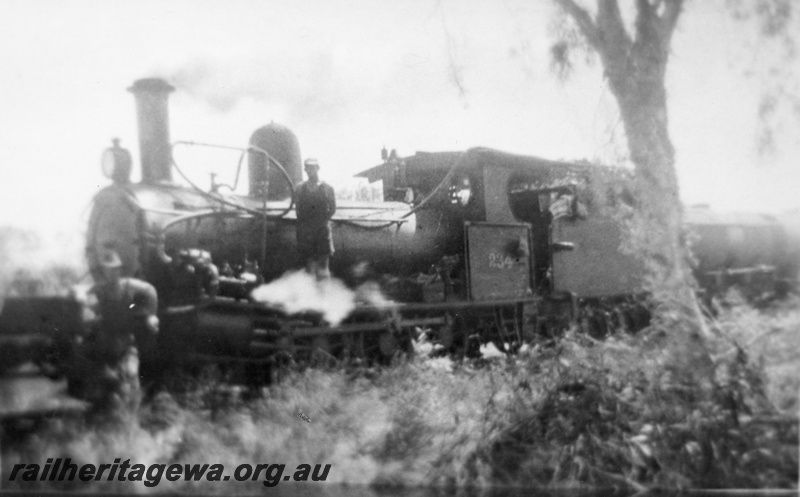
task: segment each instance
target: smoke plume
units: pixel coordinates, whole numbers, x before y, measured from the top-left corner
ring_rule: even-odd
[[[348,113],[353,112],[353,103],[375,93],[366,82],[358,80],[342,80],[344,76],[337,72],[330,54],[319,53],[288,59],[285,54],[269,54],[263,57],[245,60],[222,61],[211,58],[198,59],[175,68],[156,70],[157,74],[176,86],[179,91],[184,92],[201,101],[220,113],[228,113],[244,102],[261,102],[283,115],[279,119],[295,124],[310,121],[342,122]]]

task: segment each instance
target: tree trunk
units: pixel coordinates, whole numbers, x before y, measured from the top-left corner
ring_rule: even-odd
[[[669,343],[670,365],[683,374],[706,381],[712,378],[711,362],[704,346],[704,321],[693,290],[694,284],[682,238],[682,208],[675,166],[674,149],[669,136],[665,79],[671,37],[681,10],[683,0],[666,0],[662,2],[636,1],[636,15],[633,37],[627,31],[616,0],[597,0],[597,12],[594,18],[573,0],[556,0],[566,13],[573,18],[586,39],[599,55],[611,90],[617,100],[625,130],[631,160],[635,166],[637,212],[632,231],[634,248],[642,255],[648,270],[646,285],[656,304],[656,325],[668,335]]]
[[[632,231],[634,248],[642,252],[648,272],[646,286],[656,305],[656,323],[670,335],[671,365],[696,379],[709,380],[712,373],[710,358],[704,346],[704,320],[694,292],[695,285],[682,237],[682,218],[683,212],[675,166],[674,148],[669,137],[665,88],[663,76],[653,79],[652,59],[632,63],[640,70],[626,71],[623,81],[611,79],[611,88],[617,100],[624,125],[631,160],[635,166],[637,214]]]

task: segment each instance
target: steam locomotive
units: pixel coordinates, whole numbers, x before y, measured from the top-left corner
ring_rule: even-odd
[[[619,249],[624,231],[608,204],[631,202],[622,185],[626,172],[594,165],[560,162],[477,147],[464,152],[420,153],[403,158],[384,152],[383,163],[357,175],[373,182],[382,181],[385,202],[340,202],[331,228],[336,252],[331,262],[332,274],[352,288],[379,287],[382,298],[359,298],[345,319],[334,323],[315,310],[291,311],[279,302],[259,301],[252,291],[302,267],[296,256],[296,214],[292,200],[294,186],[303,179],[298,138],[287,128],[273,123],[253,131],[248,146],[238,149],[237,181],[247,158],[248,194],[236,194],[231,187],[213,182],[209,191],[196,185],[174,157],[176,148],[215,146],[190,142],[170,143],[167,98],[174,88],[161,79],[141,79],[131,87],[137,107],[142,181],[131,183],[132,156],[116,141],[102,155],[102,169],[112,183],[96,195],[87,230],[86,255],[91,274],[99,277],[101,253],[112,250],[120,256],[124,274],[149,281],[159,293],[160,342],[144,360],[164,364],[211,362],[271,366],[277,361],[322,355],[384,362],[409,347],[413,334],[425,329],[441,348],[460,354],[474,354],[487,342],[508,353],[539,336],[551,337],[573,322],[589,333],[602,335],[611,329],[637,330],[650,319],[642,295],[644,266],[635,255]],[[66,360],[77,338],[88,333],[80,302],[68,297],[7,297],[0,320],[0,333],[6,371],[27,359],[44,366]],[[719,290],[741,276],[774,282],[789,270],[781,265],[786,253],[775,250],[781,230],[767,217],[746,226],[729,219],[719,228],[710,215],[697,214],[689,224],[701,232],[698,273],[707,287]],[[759,236],[759,246],[747,245],[747,234]],[[185,177],[183,185],[173,181],[173,172]]]
[[[195,185],[172,157],[175,147],[204,146],[186,142],[170,143],[166,99],[173,88],[160,79],[138,80],[131,89],[137,102],[143,181],[130,184],[130,154],[116,144],[103,155],[104,172],[114,183],[96,196],[87,234],[87,258],[91,273],[99,273],[98,255],[110,247],[120,255],[125,273],[147,280],[157,288],[160,304],[162,353],[172,357],[238,361],[273,361],[282,354],[301,357],[317,352],[386,361],[409,344],[411,335],[421,327],[429,330],[442,347],[472,354],[481,344],[492,342],[502,351],[512,351],[541,332],[552,333],[588,301],[619,304],[620,324],[637,327],[645,320],[633,296],[641,292],[641,263],[619,251],[621,229],[610,216],[592,212],[592,199],[585,195],[595,177],[594,166],[562,163],[477,148],[461,153],[420,154],[403,159],[387,154],[384,163],[359,174],[371,182],[383,180],[384,202],[339,202],[332,229],[336,253],[331,262],[332,274],[354,288],[367,281],[378,285],[385,300],[359,302],[343,322],[331,323],[314,311],[289,314],[283,306],[254,300],[252,290],[302,266],[296,258],[296,215],[292,201],[293,188],[302,178],[299,145],[291,130],[273,123],[254,131],[241,157],[248,160],[249,194],[224,193],[219,184],[207,191]],[[173,183],[173,170],[182,175],[189,186]]]

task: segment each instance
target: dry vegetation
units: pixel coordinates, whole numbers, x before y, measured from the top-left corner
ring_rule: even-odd
[[[18,461],[42,461],[48,457],[68,457],[81,462],[102,463],[121,456],[143,464],[219,462],[231,467],[241,463],[285,463],[290,468],[303,462],[333,464],[327,483],[438,487],[450,491],[506,485],[544,487],[613,487],[629,490],[657,487],[795,488],[798,476],[797,429],[800,301],[796,299],[759,312],[742,304],[724,309],[714,323],[715,337],[710,340],[714,361],[714,384],[691,384],[688,376],[668,367],[660,329],[634,337],[622,336],[599,342],[570,333],[554,348],[533,348],[513,358],[454,363],[447,358],[429,359],[422,354],[386,369],[341,368],[290,371],[282,383],[265,389],[257,399],[243,400],[240,392],[209,377],[199,379],[182,394],[161,394],[146,403],[140,412],[115,421],[55,420],[3,451],[4,474]],[[230,484],[162,482],[154,491],[231,492]],[[142,491],[141,483],[97,482],[97,490]],[[237,483],[241,492],[260,492],[261,484]],[[311,418],[310,424],[299,418],[300,411]]]

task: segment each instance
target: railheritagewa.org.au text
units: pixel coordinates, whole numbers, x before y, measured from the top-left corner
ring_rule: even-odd
[[[69,458],[48,458],[44,465],[34,464],[15,464],[10,472],[9,481],[29,482],[60,481],[80,481],[84,482],[99,481],[138,481],[149,487],[155,487],[163,480],[172,482],[179,481],[205,481],[214,482],[237,481],[262,481],[264,486],[273,487],[282,481],[309,482],[326,481],[332,464],[299,464],[291,474],[285,474],[286,464],[239,464],[231,474],[227,473],[223,464],[151,464],[147,466],[143,464],[132,464],[130,459],[115,458],[112,464],[76,464]]]

